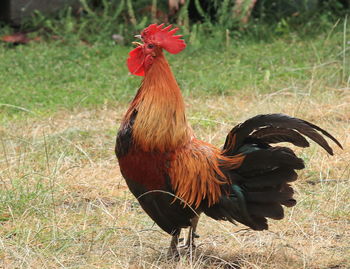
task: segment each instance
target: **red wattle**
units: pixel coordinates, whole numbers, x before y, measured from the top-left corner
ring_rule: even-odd
[[[144,64],[145,56],[143,52],[143,48],[140,46],[129,52],[129,57],[127,60],[127,65],[129,70],[131,74],[139,76],[143,76],[145,75]]]

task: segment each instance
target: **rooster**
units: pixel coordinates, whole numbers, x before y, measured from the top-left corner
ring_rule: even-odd
[[[270,145],[282,142],[288,142],[300,147],[308,147],[309,143],[304,136],[309,137],[333,156],[333,151],[323,136],[330,138],[341,148],[341,144],[328,132],[309,122],[281,114],[258,115],[234,127],[229,133],[222,149],[197,139],[186,119],[184,102],[180,89],[164,55],[163,50],[175,55],[185,49],[186,45],[181,35],[175,35],[178,29],[171,26],[151,24],[140,33],[141,42],[133,42],[138,46],[128,54],[127,65],[130,73],[144,77],[137,93],[123,118],[117,135],[115,152],[118,159],[121,172],[130,190],[137,199],[143,209],[159,227],[172,236],[169,251],[169,255],[178,255],[179,236],[181,229],[189,227],[189,232],[185,246],[193,247],[197,224],[201,212],[216,220],[224,220],[233,223],[238,222],[258,231],[268,229],[267,218],[279,220],[285,216],[283,206],[291,207],[296,204],[290,183],[298,179],[295,170],[304,169],[304,162],[288,147]]]

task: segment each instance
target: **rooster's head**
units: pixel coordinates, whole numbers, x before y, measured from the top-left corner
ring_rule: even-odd
[[[170,53],[175,54],[180,53],[186,46],[184,40],[180,39],[183,35],[174,35],[178,31],[178,27],[171,30],[172,24],[164,28],[164,24],[159,25],[155,24],[151,24],[141,32],[141,35],[135,36],[140,38],[142,42],[132,42],[138,46],[129,53],[129,58],[127,59],[127,63],[130,73],[140,76],[144,76],[146,71],[152,66],[154,59],[158,56],[162,54],[162,50],[164,49]]]

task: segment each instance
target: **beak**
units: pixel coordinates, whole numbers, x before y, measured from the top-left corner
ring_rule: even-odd
[[[137,47],[144,45],[143,44],[139,42],[132,42],[133,45]],[[140,39],[142,42],[142,38],[141,35],[136,35],[133,37]]]
[[[134,46],[138,47],[144,45],[142,43],[138,42],[131,42]]]

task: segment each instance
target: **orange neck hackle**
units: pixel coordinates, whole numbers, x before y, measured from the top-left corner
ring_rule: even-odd
[[[137,93],[128,110],[124,120],[128,121],[133,113],[136,111],[137,115],[133,125],[133,138],[136,145],[145,151],[151,151],[155,150],[163,152],[168,151],[172,151],[189,143],[192,136],[192,132],[187,122],[185,114],[185,106],[181,92],[169,65],[161,51],[153,60],[152,66],[147,70],[140,88]]]

